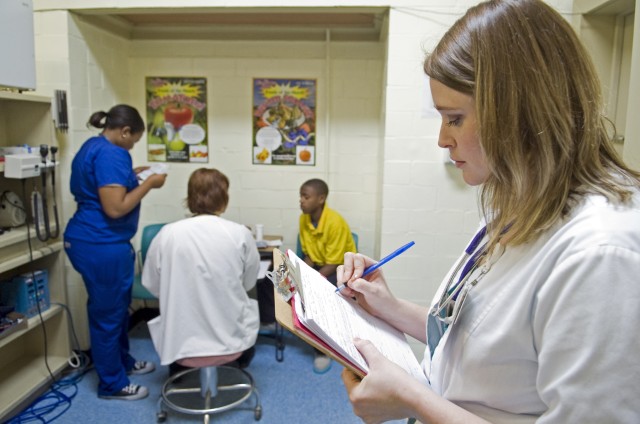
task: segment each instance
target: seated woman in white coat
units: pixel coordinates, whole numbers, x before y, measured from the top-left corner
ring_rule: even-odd
[[[243,225],[224,219],[220,216],[226,209],[229,199],[228,195],[229,179],[217,169],[200,168],[189,177],[187,205],[193,216],[164,226],[151,243],[145,262],[142,277],[142,284],[159,299],[160,315],[148,323],[153,342],[163,365],[175,363],[189,367],[209,366],[211,356],[218,357],[216,366],[238,360],[240,367],[247,367],[253,355],[260,323],[257,301],[248,296],[247,291],[255,287],[259,268],[259,252],[249,229]]]

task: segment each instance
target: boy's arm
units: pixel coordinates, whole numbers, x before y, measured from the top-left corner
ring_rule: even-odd
[[[307,255],[305,254],[303,259],[306,264],[312,267],[316,266],[315,265],[311,258]]]
[[[327,277],[335,273],[337,269],[338,265],[330,264],[325,264],[325,265],[321,267],[318,271],[319,273],[325,277]]]

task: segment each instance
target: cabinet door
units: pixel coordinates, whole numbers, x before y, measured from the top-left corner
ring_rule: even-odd
[[[32,0],[1,0],[0,5],[0,48],[3,58],[3,64],[0,68],[0,86],[16,88],[26,90],[34,90],[36,86],[35,49]]]

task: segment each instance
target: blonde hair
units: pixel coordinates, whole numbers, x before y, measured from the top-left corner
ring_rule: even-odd
[[[588,54],[566,20],[549,6],[538,0],[495,0],[482,3],[472,8],[447,31],[434,50],[425,60],[424,69],[428,76],[457,91],[473,96],[479,124],[480,143],[490,170],[490,178],[481,186],[480,203],[483,214],[490,223],[488,229],[490,235],[489,250],[497,243],[502,233],[507,233],[505,243],[515,245],[532,241],[571,211],[571,199],[590,193],[599,193],[613,202],[625,202],[631,197],[631,187],[640,184],[640,174],[628,168],[617,154],[607,133],[607,120],[602,114],[603,104],[599,81]]]

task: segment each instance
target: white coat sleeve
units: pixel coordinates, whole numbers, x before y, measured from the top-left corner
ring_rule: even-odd
[[[152,294],[157,298],[159,298],[160,292],[160,274],[161,270],[160,267],[162,263],[161,258],[161,247],[163,243],[162,229],[154,238],[151,242],[145,260],[142,272],[142,285]]]
[[[243,251],[244,262],[243,284],[245,291],[248,291],[256,285],[260,264],[260,257],[256,243],[248,229],[245,229],[245,243],[243,243],[244,253]]]
[[[637,333],[640,322],[640,253],[629,249],[607,245],[593,247],[569,257],[557,265],[540,290],[532,311],[535,349],[538,353],[539,369],[537,377],[537,390],[542,400],[548,407],[547,411],[537,423],[615,422],[620,423],[637,422],[640,387],[636,379],[640,373],[640,338]]]

